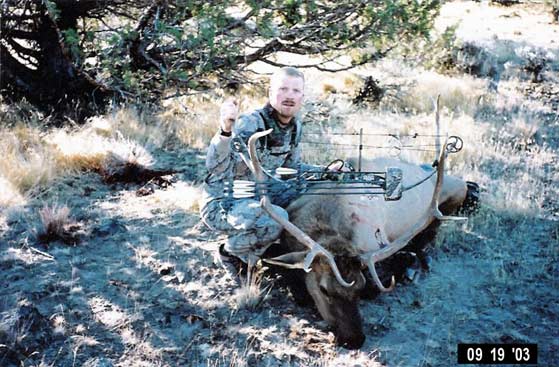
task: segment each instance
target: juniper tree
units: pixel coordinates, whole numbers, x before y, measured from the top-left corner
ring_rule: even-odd
[[[301,55],[321,55],[321,61],[313,64],[315,68],[334,71],[367,63],[382,57],[397,44],[411,38],[426,36],[439,9],[438,0],[344,0],[340,1],[290,0],[224,0],[220,1],[174,0],[3,0],[1,4],[0,72],[2,95],[10,100],[25,98],[37,106],[59,110],[78,103],[84,111],[91,111],[113,99],[127,98],[142,101],[155,101],[170,94],[219,86],[234,86],[246,81],[247,66],[258,61],[280,66],[274,57],[278,51]],[[341,55],[351,55],[351,66],[327,67],[325,62]]]

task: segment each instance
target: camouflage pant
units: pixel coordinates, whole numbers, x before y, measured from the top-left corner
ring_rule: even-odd
[[[279,238],[282,230],[282,226],[270,217],[260,206],[259,200],[251,199],[241,199],[229,201],[215,200],[205,205],[201,210],[201,216],[204,223],[214,230],[225,232],[228,236],[225,246],[225,250],[247,263],[250,254],[260,257],[272,243]],[[273,205],[278,212],[287,219],[288,215],[284,209],[278,206]]]

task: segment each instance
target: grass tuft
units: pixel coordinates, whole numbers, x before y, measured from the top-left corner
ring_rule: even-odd
[[[19,125],[11,129],[4,129],[0,130],[0,140],[2,143],[0,146],[0,156],[2,156],[2,160],[0,160],[0,176],[3,176],[6,181],[22,195],[27,192],[32,190],[38,186],[51,181],[59,172],[54,162],[55,153],[51,147],[44,144],[39,129],[22,125]]]
[[[234,305],[237,310],[244,309],[253,310],[257,309],[260,304],[264,300],[265,296],[269,290],[266,288],[262,289],[263,273],[254,269],[249,267],[246,278],[241,277],[241,287],[235,291],[233,297]]]
[[[42,226],[37,234],[37,239],[40,243],[47,244],[53,241],[60,240],[68,244],[75,244],[76,240],[71,233],[72,228],[71,228],[74,223],[70,216],[70,209],[65,205],[54,204],[50,206],[46,205],[39,210],[39,214]]]
[[[120,141],[114,141],[113,146],[107,153],[100,170],[102,175],[107,182],[121,181],[122,182],[133,182],[139,179],[142,172],[150,168],[153,164],[154,160],[150,153],[143,147],[135,142],[128,140],[122,140]]]
[[[24,197],[13,183],[4,177],[0,176],[0,209],[5,209],[26,204],[26,199]]]

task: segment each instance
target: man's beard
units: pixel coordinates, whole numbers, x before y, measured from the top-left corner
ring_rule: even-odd
[[[295,111],[296,103],[292,102],[286,105],[282,104],[280,104],[280,108],[278,112],[282,117],[287,118],[291,118],[295,115]]]

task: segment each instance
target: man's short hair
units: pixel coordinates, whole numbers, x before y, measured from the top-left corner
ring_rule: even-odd
[[[271,75],[270,80],[270,87],[272,87],[275,82],[280,78],[285,76],[296,77],[301,78],[304,83],[305,79],[304,75],[301,71],[294,67],[283,67],[278,70]]]

